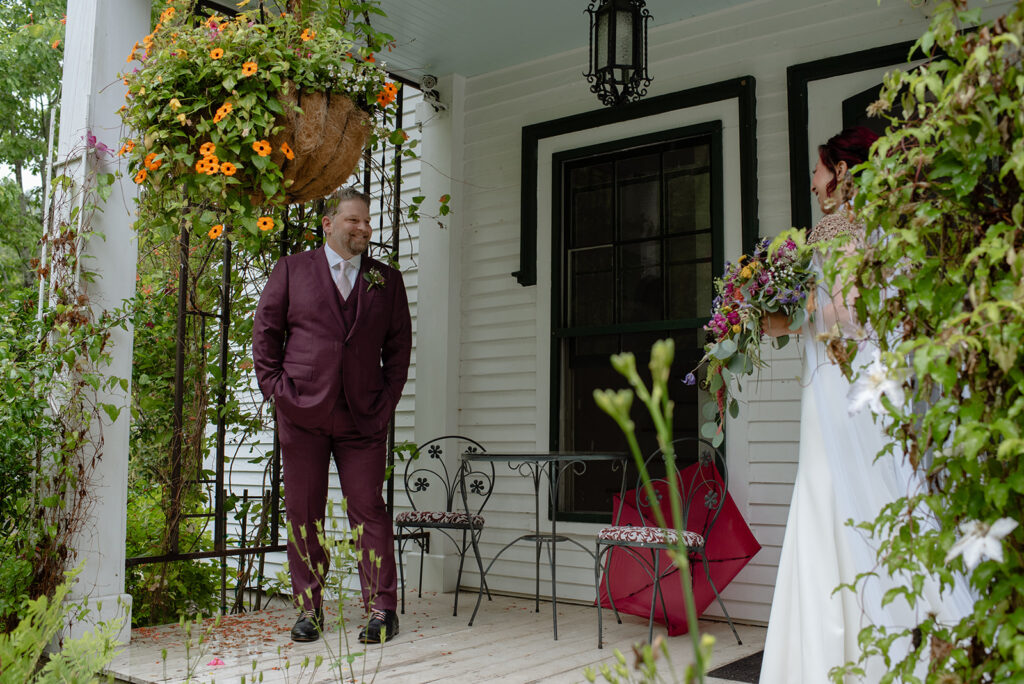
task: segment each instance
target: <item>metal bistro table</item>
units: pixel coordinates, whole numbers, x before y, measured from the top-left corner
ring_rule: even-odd
[[[505,545],[494,557],[483,572],[480,583],[481,587],[469,626],[473,624],[481,603],[486,574],[506,550],[518,542],[534,542],[536,546],[536,560],[535,613],[540,611],[540,561],[542,546],[550,544],[549,559],[551,574],[551,593],[553,629],[554,639],[558,639],[557,620],[556,548],[558,542],[570,542],[585,551],[593,558],[594,552],[575,539],[557,534],[556,516],[551,516],[551,532],[542,532],[540,525],[540,484],[546,470],[549,496],[549,503],[556,500],[561,474],[570,468],[585,468],[589,461],[616,461],[622,463],[622,483],[619,491],[625,491],[625,462],[628,457],[626,453],[592,451],[588,452],[548,452],[468,453],[461,455],[464,460],[471,463],[489,462],[493,463],[506,462],[510,469],[532,478],[535,492],[535,524],[533,532],[522,535]],[[461,487],[464,503],[466,498],[466,486],[463,480]]]

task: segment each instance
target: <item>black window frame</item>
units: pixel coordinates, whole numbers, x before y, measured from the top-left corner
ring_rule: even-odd
[[[564,394],[563,359],[567,339],[591,335],[640,333],[657,331],[668,334],[682,330],[698,330],[710,319],[707,315],[680,319],[668,319],[606,325],[568,326],[564,324],[569,289],[565,269],[567,254],[567,217],[569,209],[564,203],[565,171],[575,162],[591,159],[660,150],[670,144],[700,138],[708,140],[711,182],[710,196],[711,242],[711,277],[721,273],[724,263],[724,189],[723,124],[719,119],[691,125],[564,151],[552,155],[551,278],[551,347],[550,442],[557,451],[562,443],[563,419],[565,415],[562,399]],[[560,510],[560,500],[549,503],[558,520],[577,522],[610,522],[611,510],[606,513],[588,512],[569,512]],[[662,217],[668,198],[664,194],[661,198]],[[668,239],[663,230],[660,237],[663,242]],[[619,235],[612,243],[619,246]]]

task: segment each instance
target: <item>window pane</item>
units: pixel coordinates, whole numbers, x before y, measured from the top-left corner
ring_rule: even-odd
[[[669,319],[704,317],[709,316],[713,290],[711,267],[711,233],[698,233],[666,240],[669,259],[667,265],[668,279]]]
[[[568,248],[575,248],[610,243],[614,238],[614,201],[613,166],[610,162],[574,168],[570,174],[570,186],[568,196],[571,202],[571,225],[568,233],[570,242]]]
[[[620,303],[621,314],[620,319],[622,323],[646,321],[663,319],[663,287],[661,261],[661,240],[652,240],[640,243],[628,244],[619,248],[620,259],[619,276],[621,298]]]
[[[614,268],[612,247],[599,247],[588,249],[576,250],[570,254],[570,307],[568,325],[573,326],[606,325],[615,323],[614,304]]]
[[[711,225],[711,193],[709,157],[710,147],[707,143],[696,146],[667,151],[664,156],[667,202],[666,224],[668,233],[709,229]]]
[[[572,414],[572,420],[581,428],[568,437],[564,447],[570,450],[606,450],[628,452],[629,448],[624,435],[614,420],[598,407],[592,396],[595,389],[625,389],[628,385],[626,379],[612,368],[609,357],[620,350],[619,335],[586,336],[566,341],[571,368],[562,411]],[[579,512],[587,511],[607,514],[610,520],[612,496],[619,491],[622,471],[612,469],[611,463],[589,462],[582,477],[570,471],[562,478],[562,501],[561,510]]]
[[[696,435],[701,421],[700,404],[711,399],[697,387],[681,382],[702,357],[705,333],[698,324],[682,331],[664,328],[661,321],[707,318],[712,296],[712,242],[718,226],[712,226],[711,193],[720,173],[711,167],[711,134],[620,150],[567,163],[562,174],[566,202],[563,251],[564,326],[574,328],[600,327],[614,331],[595,335],[593,329],[564,339],[560,346],[560,446],[564,449],[628,449],[624,437],[612,419],[598,409],[593,399],[594,389],[625,389],[628,382],[611,367],[610,356],[623,351],[632,351],[641,370],[647,368],[652,343],[669,336],[676,340],[676,357],[668,390],[675,405],[673,426],[676,437]],[[622,475],[608,464],[592,463],[581,473],[569,471],[562,477],[559,510],[579,520],[598,515],[610,520],[611,497],[618,489]],[[642,452],[647,456],[657,448],[656,432],[648,413],[638,406],[633,415]],[[654,331],[624,332],[638,323],[658,325]],[[629,488],[636,485],[635,467],[626,475]]]
[[[619,216],[619,240],[629,240],[654,236],[660,234],[661,218],[660,190],[661,182],[660,172],[661,154],[648,154],[643,156],[622,160],[616,163],[619,198],[618,210]]]

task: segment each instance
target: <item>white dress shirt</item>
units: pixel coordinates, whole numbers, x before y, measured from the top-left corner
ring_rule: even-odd
[[[361,264],[362,254],[356,255],[350,259],[346,260],[329,246],[325,244],[325,251],[331,270],[333,280],[337,283],[339,274],[343,272],[343,264],[347,261],[351,267],[348,271],[347,276],[351,287],[349,292],[354,291],[357,278]]]

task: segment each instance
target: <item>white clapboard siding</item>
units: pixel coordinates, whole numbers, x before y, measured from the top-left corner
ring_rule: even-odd
[[[537,340],[537,321],[551,292],[518,285],[510,274],[519,268],[521,133],[524,126],[601,108],[580,75],[586,65],[587,51],[577,50],[466,79],[462,126],[464,138],[462,161],[461,231],[460,432],[480,441],[489,449],[530,450],[547,443],[549,405],[546,368],[548,340]],[[756,77],[759,226],[763,235],[775,235],[790,225],[786,75],[787,66],[913,39],[927,26],[924,12],[900,2],[850,1],[765,0],[741,5],[652,30],[650,40],[651,97],[748,75]],[[795,469],[800,410],[799,363],[796,345],[769,355],[777,364],[746,386],[742,416],[730,425],[729,456],[734,497],[764,548],[724,593],[733,616],[744,621],[767,622]],[[506,472],[496,482],[497,493],[490,503],[480,552],[490,559],[504,544],[533,525],[532,488],[526,479]],[[533,592],[533,550],[525,546],[509,550],[495,565],[488,582],[493,591]],[[559,595],[585,601],[593,600],[593,569],[588,555],[559,548]],[[567,524],[558,527],[589,542],[597,525]],[[475,568],[469,563],[464,585],[478,586]],[[739,203],[739,197],[725,197],[727,203]]]
[[[419,229],[418,223],[408,223],[401,232],[399,249],[400,255],[399,265],[402,272],[410,304],[413,328],[413,349],[408,380],[395,414],[396,441],[413,441],[414,409],[415,402],[417,303],[419,296],[418,281]],[[264,476],[265,463],[254,464],[249,462],[254,456],[271,453],[273,432],[266,431],[240,439],[228,434],[227,453],[231,458],[226,468],[226,484],[229,491],[239,496],[246,487],[252,496],[270,486],[269,475]],[[404,204],[420,193],[419,178],[421,161],[405,158],[402,164],[402,198]],[[381,218],[377,199],[380,195],[380,184],[375,180],[371,186],[371,218],[375,231],[373,240],[390,239],[391,229],[390,217]],[[405,87],[404,91],[405,103],[403,115],[403,126],[413,140],[420,137],[415,116],[416,106],[423,97],[417,89]],[[335,512],[340,516],[342,494],[333,465],[330,472],[329,498],[335,503]],[[284,552],[267,555],[265,576],[274,578],[282,568],[285,557]],[[229,512],[228,517],[228,534],[233,543],[237,539],[241,528]],[[403,492],[396,491],[396,511],[408,506]],[[253,385],[255,402],[260,400],[259,390]],[[213,470],[212,457],[207,464],[208,469]],[[338,525],[344,528],[344,520],[339,518]],[[282,527],[281,540],[286,538]]]

